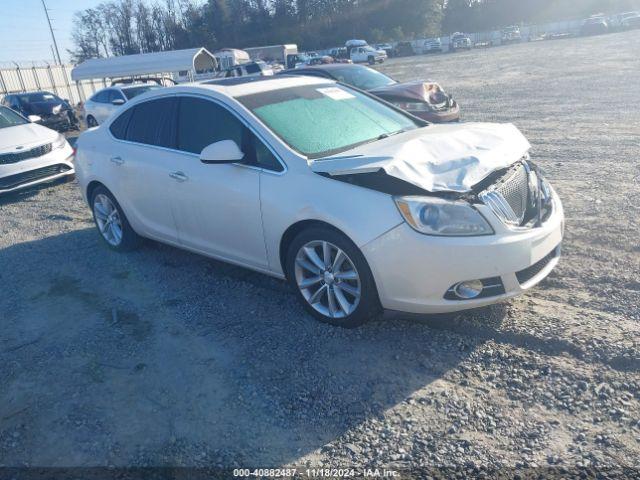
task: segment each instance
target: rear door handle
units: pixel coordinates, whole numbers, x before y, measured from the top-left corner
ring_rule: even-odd
[[[111,157],[110,160],[113,163],[117,165],[121,165],[125,162],[124,161],[121,157],[117,156],[113,157]]]
[[[183,182],[187,180],[188,178],[184,173],[180,171],[175,171],[177,172],[173,172],[169,173],[169,176],[174,179],[180,182]]]

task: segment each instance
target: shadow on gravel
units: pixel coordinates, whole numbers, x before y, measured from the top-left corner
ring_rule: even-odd
[[[119,255],[106,248],[92,228],[0,249],[1,312],[5,312],[0,338],[0,418],[0,464],[15,465],[25,462],[37,465],[176,465],[271,466],[295,461],[410,398],[418,390],[435,381],[456,366],[491,335],[469,338],[469,331],[459,332],[436,322],[384,319],[355,330],[338,329],[315,322],[305,314],[284,282],[152,242],[137,252]],[[500,323],[500,308],[479,313],[493,325]]]
[[[557,356],[568,354],[574,358],[582,361],[602,364],[621,372],[635,372],[640,371],[640,358],[624,357],[603,358],[594,356],[592,352],[586,351],[570,341],[559,338],[544,338],[531,334],[500,329],[502,320],[507,314],[508,304],[499,304],[489,307],[455,314],[435,315],[427,317],[414,317],[414,321],[422,322],[432,329],[449,332],[472,338],[476,341],[481,342],[492,341],[538,352],[546,355]],[[542,284],[536,288],[543,288]],[[396,315],[403,317],[402,313]]]

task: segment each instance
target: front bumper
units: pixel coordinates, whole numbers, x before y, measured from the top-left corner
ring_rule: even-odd
[[[441,123],[456,122],[460,120],[460,109],[458,104],[455,101],[454,104],[451,108],[441,111],[408,111],[413,115],[432,123]]]
[[[380,300],[384,309],[422,314],[451,312],[489,305],[521,294],[543,280],[558,263],[564,227],[564,215],[561,202],[553,191],[553,212],[541,227],[530,229],[511,229],[501,222],[488,207],[481,205],[477,208],[494,227],[495,235],[475,237],[439,237],[420,234],[404,223],[398,226],[364,246],[362,250],[372,271],[377,287]],[[499,277],[504,288],[504,293],[470,300],[449,300],[444,298],[451,286],[459,282]]]
[[[60,178],[69,176],[75,173],[73,161],[73,149],[67,144],[62,148],[57,149],[43,156],[21,161],[16,163],[0,165],[0,194],[11,192],[19,190],[42,183],[52,181]]]

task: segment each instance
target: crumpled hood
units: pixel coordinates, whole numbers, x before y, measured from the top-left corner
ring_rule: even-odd
[[[32,123],[3,128],[0,128],[0,153],[5,153],[17,151],[15,147],[22,147],[26,149],[55,141],[58,136],[57,132],[40,125]]]
[[[430,103],[440,103],[446,100],[447,97],[438,83],[430,81],[411,81],[413,82],[396,83],[389,85],[376,88],[368,92],[381,97],[390,97],[407,99]]]
[[[529,143],[519,130],[512,124],[469,123],[457,125],[433,125],[357,147],[347,152],[317,160],[309,165],[312,170],[319,173],[327,173],[333,176],[373,172],[382,169],[389,175],[405,181],[431,192],[467,192],[493,172],[511,165],[523,157],[531,147]]]

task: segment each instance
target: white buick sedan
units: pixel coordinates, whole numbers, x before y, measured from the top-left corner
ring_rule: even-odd
[[[143,236],[288,280],[308,311],[322,321],[346,327],[359,325],[383,309],[419,313],[449,312],[486,305],[519,295],[545,278],[558,262],[564,222],[560,199],[528,157],[529,143],[513,125],[481,124],[431,125],[360,91],[325,79],[293,76],[226,79],[216,84],[176,86],[147,93],[127,103],[120,114],[81,135],[77,145],[76,168],[82,191],[92,209],[99,232],[111,248],[124,251],[136,247]]]

